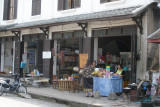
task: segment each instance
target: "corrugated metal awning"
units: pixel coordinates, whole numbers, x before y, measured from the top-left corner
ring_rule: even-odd
[[[147,41],[150,43],[160,43],[160,27],[159,29],[147,37]]]

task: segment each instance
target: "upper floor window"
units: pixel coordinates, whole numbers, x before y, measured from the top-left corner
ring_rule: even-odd
[[[41,14],[41,0],[32,0],[32,16],[39,15]]]
[[[18,0],[4,0],[4,7],[3,16],[3,20],[10,20],[18,18],[17,17],[17,8]]]
[[[80,7],[81,3],[81,0],[58,0],[58,10],[64,10],[76,8]]]
[[[112,2],[117,1],[121,1],[119,0],[100,0],[100,3]]]

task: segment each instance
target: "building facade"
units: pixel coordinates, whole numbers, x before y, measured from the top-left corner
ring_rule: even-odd
[[[67,73],[72,74],[71,69],[78,64],[79,61],[77,53],[86,53],[89,55],[89,59],[93,59],[103,66],[102,56],[106,56],[107,54],[111,54],[116,58],[120,58],[120,56],[124,54],[128,56],[122,59],[110,62],[108,63],[113,64],[122,63],[130,69],[130,73],[131,81],[135,82],[137,78],[145,78],[146,71],[150,69],[151,63],[149,62],[157,62],[154,57],[158,55],[156,49],[158,48],[153,44],[147,44],[147,35],[149,35],[159,27],[157,21],[159,24],[159,10],[157,6],[157,1],[147,0],[108,0],[46,0],[0,0],[0,24],[1,50],[1,72],[6,72],[11,71],[21,73],[20,62],[27,62],[27,72],[30,73],[35,68],[36,68],[47,77],[51,78],[57,76],[62,79],[62,75]],[[47,59],[42,58],[43,56],[43,52],[52,52],[51,58]],[[125,58],[131,59],[126,61]],[[154,48],[154,52],[151,50]]]

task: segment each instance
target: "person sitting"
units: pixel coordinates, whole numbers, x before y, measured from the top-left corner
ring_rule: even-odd
[[[125,73],[122,65],[120,64],[119,63],[118,68],[116,72],[118,75],[124,79],[124,77]]]

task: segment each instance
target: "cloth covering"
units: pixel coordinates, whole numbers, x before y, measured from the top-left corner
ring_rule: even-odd
[[[100,95],[103,96],[108,96],[110,92],[122,92],[122,78],[114,78],[110,79],[108,78],[104,78],[94,77],[93,80],[93,91],[100,91]]]

